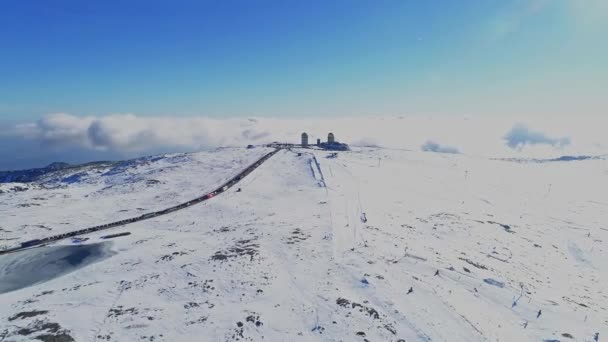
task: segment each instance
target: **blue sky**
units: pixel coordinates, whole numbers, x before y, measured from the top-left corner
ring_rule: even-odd
[[[507,115],[514,112],[536,114],[568,114],[575,111],[598,115],[606,108],[601,97],[608,84],[607,7],[599,0],[540,0],[332,1],[32,1],[2,1],[0,8],[0,117],[9,120],[35,119],[49,113],[64,112],[80,115],[102,115],[110,113],[135,113],[139,115],[276,116],[430,113],[488,114]]]
[[[120,158],[165,151],[191,150],[233,142],[246,143],[247,136],[284,136],[276,129],[267,127],[259,132],[245,120],[251,117],[284,119],[399,116],[405,115],[497,118],[511,122],[496,129],[506,133],[512,126],[534,117],[588,120],[607,117],[608,67],[608,0],[453,0],[228,1],[155,1],[10,0],[0,2],[0,169],[29,167],[60,160],[74,162],[105,158]],[[218,122],[201,120],[240,120],[232,138],[213,131]],[[549,137],[570,138],[568,131],[559,127],[547,132]],[[168,127],[176,127],[189,133],[176,136]],[[544,134],[547,128],[535,126],[535,134]],[[605,146],[594,141],[589,146]],[[496,133],[497,142],[505,135]]]

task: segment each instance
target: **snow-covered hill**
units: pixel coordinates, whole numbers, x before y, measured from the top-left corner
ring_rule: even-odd
[[[607,252],[608,228],[608,162],[602,159],[547,163],[521,163],[442,154],[368,148],[331,156],[328,152],[309,150],[281,150],[232,189],[204,203],[165,216],[86,236],[86,241],[69,240],[0,257],[0,341],[42,340],[67,341],[428,341],[602,341],[608,334]],[[180,203],[204,194],[231,177],[269,151],[263,147],[160,156],[88,169],[59,177],[49,176],[35,184],[0,184],[0,246],[6,248],[33,239],[134,216]],[[100,236],[123,232],[131,234],[107,240]]]

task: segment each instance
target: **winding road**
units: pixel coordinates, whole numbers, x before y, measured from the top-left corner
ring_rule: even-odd
[[[13,248],[0,251],[0,255],[21,251],[29,248],[42,246],[48,243],[104,230],[134,223],[175,212],[203,202],[212,198],[226,191],[244,178],[283,148],[282,146],[275,146],[275,150],[268,153],[249,166],[232,178],[217,188],[217,189],[202,196],[169,208],[149,213],[136,217],[113,222],[97,226],[87,228],[39,239],[23,242],[20,246]]]

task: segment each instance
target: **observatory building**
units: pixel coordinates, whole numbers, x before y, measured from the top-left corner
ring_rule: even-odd
[[[303,132],[301,135],[301,145],[304,147],[308,146],[308,136],[306,132]]]
[[[348,145],[344,143],[337,142],[334,134],[330,132],[327,136],[327,142],[321,142],[321,140],[317,138],[316,141],[316,147],[326,150],[339,151],[349,151],[350,149]],[[309,147],[309,135],[304,131],[301,135],[301,147]]]

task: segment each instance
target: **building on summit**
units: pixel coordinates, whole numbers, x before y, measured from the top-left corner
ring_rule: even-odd
[[[348,145],[340,142],[336,141],[334,133],[329,133],[327,137],[327,142],[321,142],[321,139],[317,138],[316,143],[317,147],[325,150],[340,151],[349,151],[350,149]],[[304,131],[301,135],[301,147],[309,147],[309,135]],[[271,145],[278,145],[277,141]]]
[[[328,135],[327,142],[323,143],[319,143],[318,146],[326,150],[339,151],[349,151],[350,149],[348,145],[344,143],[337,142],[335,139],[335,135],[333,133],[329,133]]]

